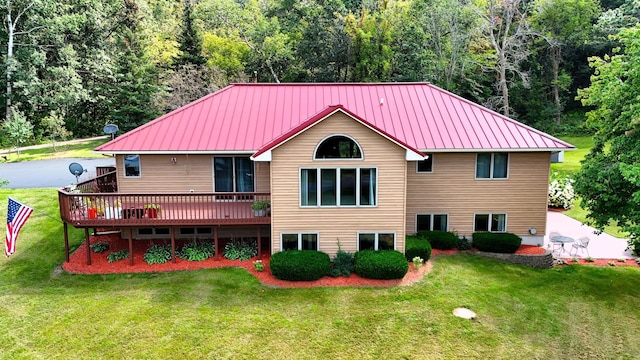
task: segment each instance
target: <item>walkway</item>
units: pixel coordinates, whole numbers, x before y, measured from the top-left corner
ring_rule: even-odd
[[[614,237],[605,233],[599,235],[595,235],[596,229],[595,229],[567,216],[560,212],[553,211],[549,211],[547,215],[547,232],[545,239],[544,247],[546,248],[549,243],[549,232],[558,232],[562,235],[577,239],[584,236],[588,236],[591,240],[588,248],[590,256],[595,259],[609,259],[634,258],[629,250],[625,250],[627,246],[627,240]],[[567,243],[566,252],[559,256],[564,258],[577,257],[587,257],[586,253],[580,253],[576,256],[571,256],[567,253],[571,250],[571,245]]]

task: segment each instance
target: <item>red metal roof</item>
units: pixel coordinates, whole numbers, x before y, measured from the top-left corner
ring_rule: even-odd
[[[266,147],[270,148],[305,128],[305,123],[317,121],[329,107],[339,105],[343,111],[408,149],[426,152],[449,151],[541,151],[573,149],[572,145],[427,83],[342,83],[320,84],[316,83],[282,84],[233,84],[173,111],[133,130],[97,148],[98,152],[174,153],[178,152],[193,153],[243,152],[252,153]]]

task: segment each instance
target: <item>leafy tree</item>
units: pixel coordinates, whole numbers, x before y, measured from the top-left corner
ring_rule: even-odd
[[[18,155],[20,155],[20,148],[23,144],[27,142],[29,138],[33,136],[33,126],[25,117],[21,112],[12,108],[12,120],[4,123],[4,128],[6,132],[8,137],[12,143],[18,150]]]
[[[48,137],[52,144],[55,153],[57,150],[56,143],[57,139],[63,141],[69,138],[72,134],[72,132],[68,131],[65,126],[65,122],[63,116],[54,112],[42,119],[42,125],[43,125]]]
[[[590,58],[590,65],[596,70],[589,88],[579,90],[579,96],[585,106],[596,107],[587,113],[589,125],[597,129],[594,146],[583,162],[583,166],[577,176],[576,191],[582,198],[582,205],[588,212],[588,219],[601,230],[612,220],[631,234],[630,245],[634,246],[636,252],[640,252],[640,108],[637,100],[640,96],[640,26],[621,31],[615,38],[623,46],[612,56]]]

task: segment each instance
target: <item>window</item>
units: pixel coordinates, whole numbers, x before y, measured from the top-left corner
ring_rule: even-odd
[[[377,188],[376,175],[377,169],[373,168],[323,168],[319,169],[301,169],[300,174],[300,206],[376,206]]]
[[[362,152],[359,145],[352,139],[346,136],[340,135],[335,135],[323,140],[317,148],[315,154],[315,159],[362,159]]]
[[[447,231],[448,225],[448,214],[416,214],[416,232],[423,231],[433,231],[435,230],[440,231]]]
[[[294,250],[318,250],[318,233],[281,233],[281,251]]]
[[[474,225],[474,231],[479,232],[483,231],[494,232],[506,232],[506,214],[475,214]]]
[[[358,233],[358,250],[395,250],[395,233],[369,232]]]
[[[476,161],[476,178],[481,179],[486,179],[490,178],[495,179],[506,179],[508,176],[508,153],[478,153]]]
[[[253,162],[247,157],[214,157],[214,192],[254,192],[254,171]]]
[[[196,228],[180,228],[179,231],[180,235],[208,235],[212,234],[212,229],[209,227],[200,227]]]
[[[141,177],[140,168],[140,159],[139,155],[124,155],[124,163],[125,177]]]
[[[431,154],[426,154],[427,158],[426,159],[421,161],[417,161],[417,173],[432,173],[433,171],[433,155]]]
[[[155,228],[149,227],[151,228],[138,228],[137,230],[137,234],[140,235],[169,235],[170,233],[170,229],[168,228]]]

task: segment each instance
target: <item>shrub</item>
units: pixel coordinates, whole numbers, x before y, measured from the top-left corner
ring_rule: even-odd
[[[179,258],[190,261],[203,261],[211,257],[215,254],[215,244],[210,241],[205,241],[199,242],[195,241],[184,245],[177,255]]]
[[[521,245],[522,239],[517,235],[510,233],[501,233],[479,232],[473,233],[473,244],[481,251],[501,253],[515,253]]]
[[[97,242],[89,246],[94,253],[102,253],[108,250],[109,248],[109,244],[106,242],[104,242],[100,241],[102,242]]]
[[[257,240],[251,241],[233,241],[225,245],[224,257],[231,260],[248,260],[253,257],[257,256],[258,252],[257,245]]]
[[[628,241],[626,250],[630,250],[634,256],[640,256],[640,236],[632,235]]]
[[[113,252],[111,252],[107,257],[108,262],[110,263],[121,260],[129,258],[130,254],[128,249],[124,249],[119,251]]]
[[[405,243],[405,257],[407,261],[411,261],[416,256],[421,258],[425,261],[428,261],[430,259],[432,248],[429,242],[425,238],[416,236],[407,236]]]
[[[309,281],[316,280],[328,274],[331,269],[331,262],[329,256],[325,253],[313,250],[289,250],[273,254],[270,261],[270,268],[273,275],[277,278],[282,280],[299,281]]]
[[[548,196],[548,207],[569,209],[574,201],[575,195],[573,184],[575,181],[568,177],[562,178],[554,178],[558,176],[555,172],[552,176],[552,180],[549,185]]]
[[[363,250],[356,252],[354,258],[355,270],[358,275],[365,278],[380,279],[400,279],[404,277],[408,271],[409,266],[407,260],[403,254],[395,250]]]
[[[332,277],[343,276],[347,277],[350,276],[353,271],[354,265],[353,254],[339,249],[333,259],[333,265],[330,274]]]
[[[460,250],[469,250],[472,248],[472,244],[471,243],[466,237],[467,236],[464,236],[460,239],[458,239],[457,248]]]
[[[441,231],[420,231],[419,235],[427,239],[429,242],[432,248],[436,249],[445,250],[451,249],[456,247],[458,242],[458,238],[455,234],[451,232]]]
[[[152,245],[145,253],[143,257],[144,261],[150,265],[155,264],[162,264],[168,262],[172,258],[171,253],[171,245]]]

